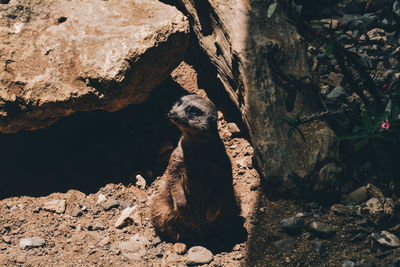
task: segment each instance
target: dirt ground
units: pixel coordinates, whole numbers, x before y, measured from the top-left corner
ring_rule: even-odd
[[[97,192],[88,194],[68,188],[66,193],[55,192],[46,196],[34,197],[18,195],[0,200],[0,266],[186,266],[188,258],[187,250],[198,244],[189,244],[186,251],[178,253],[172,244],[159,239],[156,235],[149,219],[149,204],[152,198],[162,187],[161,180],[157,179],[145,186],[133,183],[109,183],[99,188]],[[323,207],[316,203],[297,200],[277,199],[268,199],[260,185],[260,178],[252,161],[253,151],[252,146],[240,131],[219,112],[218,128],[220,134],[232,163],[235,189],[240,200],[247,237],[228,248],[223,248],[211,243],[199,244],[213,251],[213,258],[211,262],[202,266],[341,266],[344,260],[351,260],[367,266],[372,262],[378,266],[390,266],[400,254],[398,249],[384,248],[372,240],[371,233],[376,230],[373,226],[362,222],[363,218],[356,214],[342,214],[331,211],[330,207]],[[299,233],[291,236],[280,230],[279,221],[300,214],[305,218],[305,222],[319,221],[328,223],[336,231],[332,237],[324,238],[309,232],[305,228]],[[172,79],[190,92],[196,92],[204,96],[205,92],[197,88],[197,75],[195,70],[184,62],[171,75]],[[132,256],[120,244],[131,240],[131,237],[139,238],[144,249],[139,252],[140,256]],[[129,207],[136,207],[132,215],[132,224],[119,229],[115,225],[123,210]],[[41,237],[44,241],[34,248],[24,247],[21,243],[22,238]],[[282,247],[275,242],[291,238],[290,244]],[[48,207],[52,203],[61,203],[60,209]]]

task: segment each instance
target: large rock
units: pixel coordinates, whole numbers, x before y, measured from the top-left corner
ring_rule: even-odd
[[[218,77],[223,84],[230,97],[241,112],[244,121],[247,125],[255,152],[256,161],[266,184],[276,192],[298,194],[305,185],[318,184],[315,190],[323,192],[332,188],[332,174],[338,174],[342,170],[335,163],[336,151],[333,147],[335,135],[325,122],[318,120],[300,127],[305,135],[305,143],[297,132],[292,138],[288,138],[289,127],[281,121],[282,116],[295,116],[304,105],[306,109],[304,116],[321,111],[321,106],[317,91],[312,85],[314,78],[307,60],[306,48],[294,26],[288,22],[287,16],[279,4],[270,18],[268,16],[268,7],[274,1],[246,0],[206,0],[202,1],[180,0],[193,22],[193,29],[198,38],[201,47],[207,54],[218,71]],[[329,168],[323,168],[329,163]],[[296,92],[297,98],[293,97]]]
[[[188,42],[189,25],[187,19],[175,8],[154,0],[131,0],[113,1],[91,0],[73,0],[66,2],[62,0],[35,1],[31,0],[12,0],[7,4],[0,4],[0,132],[7,133],[17,132],[22,129],[36,129],[50,125],[58,119],[75,112],[102,109],[109,111],[115,111],[133,103],[141,103],[146,99],[152,89],[166,79],[172,70],[182,61]]]

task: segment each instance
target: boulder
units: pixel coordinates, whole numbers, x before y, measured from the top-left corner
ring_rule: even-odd
[[[305,185],[318,184],[318,190],[324,190],[332,184],[331,177],[326,177],[324,166],[329,164],[330,173],[340,173],[340,167],[336,166],[337,149],[335,149],[335,134],[323,120],[315,120],[300,127],[305,136],[305,142],[297,132],[290,139],[288,136],[289,126],[282,122],[282,117],[287,116],[294,117],[304,107],[306,116],[320,112],[322,108],[315,84],[315,80],[307,58],[307,48],[293,25],[288,22],[288,18],[281,5],[284,1],[279,1],[274,12],[267,12],[273,1],[211,0],[200,1],[180,0],[193,23],[192,28],[198,38],[200,47],[205,51],[218,72],[218,77],[241,114],[248,129],[252,144],[255,150],[255,159],[265,183],[266,188],[271,188],[277,193],[301,194]],[[327,180],[328,186],[324,185]]]
[[[57,120],[75,112],[99,109],[115,111],[133,103],[141,103],[147,98],[152,89],[161,83],[183,59],[189,38],[189,26],[187,18],[175,8],[164,4],[156,0],[127,0],[117,1],[85,0],[72,0],[67,3],[61,0],[38,1],[28,0],[12,0],[0,6],[0,69],[0,133],[12,133],[25,129],[33,130],[48,126]]]

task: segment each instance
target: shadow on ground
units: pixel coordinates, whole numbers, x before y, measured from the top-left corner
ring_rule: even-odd
[[[20,195],[41,196],[56,192],[65,192],[71,189],[76,189],[88,194],[95,192],[101,187],[111,182],[127,184],[131,182],[136,173],[142,174],[145,178],[154,179],[162,172],[166,165],[170,153],[176,144],[180,135],[179,130],[169,122],[165,116],[176,99],[185,92],[179,85],[169,79],[153,91],[148,100],[142,104],[129,106],[122,110],[111,113],[104,111],[96,111],[74,114],[57,122],[48,128],[36,131],[23,131],[16,134],[6,135],[0,135],[1,152],[0,157],[0,199]]]

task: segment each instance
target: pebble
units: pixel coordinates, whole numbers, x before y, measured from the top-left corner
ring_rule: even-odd
[[[110,244],[110,237],[106,237],[102,239],[99,243],[100,246],[105,246],[109,244]]]
[[[184,254],[186,251],[186,244],[182,243],[175,243],[173,246],[173,248],[174,252],[175,252],[180,255]]]
[[[329,224],[321,222],[313,222],[309,224],[309,231],[315,234],[320,237],[324,238],[328,238],[334,235],[335,233],[335,231]]]
[[[65,212],[66,208],[66,200],[52,200],[44,203],[43,208],[44,210],[61,214]]]
[[[369,194],[368,195],[368,190],[366,186],[362,186],[358,188],[345,197],[345,201],[348,202],[354,202],[358,204],[360,204],[368,200]]]
[[[343,261],[343,262],[341,266],[344,267],[355,267],[356,265],[353,261],[347,260]]]
[[[77,207],[74,207],[71,213],[72,216],[75,217],[79,217],[83,214],[81,209]]]
[[[180,266],[182,265],[177,265],[177,264],[180,260],[180,256],[179,256],[175,253],[168,253],[163,262],[164,262],[164,266],[163,264],[164,267],[166,263],[167,265],[168,266]]]
[[[361,210],[363,213],[376,214],[380,214],[384,211],[382,203],[378,200],[379,199],[374,197],[370,199],[365,203],[361,205]]]
[[[361,267],[374,267],[376,266],[374,262],[375,261],[373,261],[369,259],[362,259],[357,265]]]
[[[234,256],[234,260],[241,260],[243,258],[243,254],[240,253]]]
[[[206,264],[210,263],[213,259],[213,255],[211,251],[208,250],[208,249],[201,246],[193,246],[195,247],[191,247],[188,251],[187,260],[187,264],[190,265],[197,265]]]
[[[11,238],[7,236],[3,236],[2,238],[4,243],[9,244],[11,244]]]
[[[98,197],[96,204],[100,204],[102,202],[106,200],[106,196],[103,194],[99,194]]]
[[[134,207],[129,207],[123,210],[120,216],[115,223],[115,227],[118,229],[121,229],[129,225],[132,225],[133,223],[132,213],[136,210],[137,206],[132,206]]]
[[[279,225],[280,225],[281,229],[287,233],[291,234],[292,233],[297,233],[301,232],[304,226],[304,217],[291,217],[281,221]]]
[[[390,247],[399,247],[400,245],[400,241],[398,237],[391,233],[387,231],[380,231],[382,232],[373,233],[372,236],[379,244]]]
[[[290,237],[274,242],[275,247],[276,246],[280,253],[283,253],[291,251],[296,248],[296,240],[294,239],[295,238]]]
[[[231,132],[229,133],[236,134],[240,133],[240,129],[239,128],[235,123],[231,122],[229,123],[227,123],[228,130]]]
[[[94,226],[93,227],[93,231],[102,231],[106,228],[99,222],[96,222]]]
[[[136,181],[135,185],[140,189],[144,190],[146,187],[146,180],[139,174],[137,175],[136,176]]]
[[[29,238],[26,238],[20,239],[19,243],[19,247],[22,249],[28,249],[42,247],[46,245],[46,243],[44,239],[40,237],[33,237]]]
[[[156,257],[157,257],[161,258],[164,254],[165,250],[164,250],[163,246],[159,246],[159,248],[158,246],[155,253]]]
[[[103,207],[104,211],[108,211],[114,208],[118,208],[120,204],[119,203],[117,200],[113,199],[111,200],[105,201],[101,206]]]
[[[137,235],[132,236],[129,241],[126,241],[119,243],[118,247],[123,255],[127,258],[134,261],[139,259],[145,255],[146,253],[146,248],[149,244],[149,242],[147,238],[139,235],[140,234],[135,234]]]

